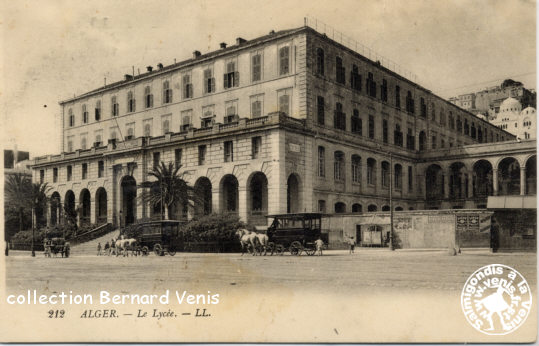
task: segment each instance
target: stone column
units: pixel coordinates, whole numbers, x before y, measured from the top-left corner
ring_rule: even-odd
[[[220,209],[220,201],[219,184],[215,185],[212,182],[212,213],[217,213],[222,212]],[[214,186],[218,187],[216,188],[214,188]]]
[[[245,186],[242,186],[238,187],[238,214],[241,220],[245,222],[248,222],[248,208],[247,193],[247,189]]]
[[[498,169],[493,169],[493,196],[498,196]]]
[[[449,185],[450,179],[450,175],[446,173],[446,174],[443,175],[444,193],[444,199],[448,200],[450,195],[449,196],[450,190],[450,183]]]
[[[526,168],[525,166],[521,166],[520,169],[520,195],[525,195],[526,193]]]
[[[468,176],[468,193],[467,198],[472,198],[474,197],[473,186],[473,172],[471,173],[469,172],[467,176]]]
[[[93,198],[91,195],[90,202],[90,223],[93,224],[97,223],[96,212],[97,203],[96,202],[95,195]]]
[[[51,202],[49,201],[46,205],[45,209],[46,217],[46,226],[49,227],[51,226]]]

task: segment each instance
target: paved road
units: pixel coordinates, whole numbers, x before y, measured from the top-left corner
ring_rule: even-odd
[[[346,251],[326,251],[323,257],[292,256],[288,255],[259,257],[235,254],[191,254],[179,253],[175,256],[119,257],[78,256],[67,258],[44,258],[39,254],[34,258],[19,254],[7,257],[7,286],[10,291],[34,287],[39,290],[47,289],[52,291],[83,289],[90,292],[105,289],[128,292],[135,288],[149,290],[161,286],[180,285],[189,288],[195,288],[202,285],[210,289],[221,289],[231,286],[237,288],[268,289],[285,286],[305,290],[322,292],[329,289],[333,291],[364,290],[371,288],[446,290],[460,290],[470,274],[483,265],[498,263],[509,265],[521,272],[531,285],[536,285],[536,255],[531,253],[493,254],[486,251],[466,251],[457,256],[448,256],[444,251],[408,251],[364,250],[360,249],[350,256]]]

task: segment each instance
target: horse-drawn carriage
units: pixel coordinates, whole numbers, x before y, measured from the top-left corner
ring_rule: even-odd
[[[161,256],[167,254],[174,256],[176,252],[182,245],[181,239],[179,239],[179,227],[182,223],[181,221],[167,220],[162,220],[158,221],[151,221],[139,224],[135,233],[138,234],[136,241],[135,250],[143,255],[148,255],[151,249],[157,256]]]
[[[70,244],[64,238],[58,237],[54,237],[45,241],[45,256],[51,257],[49,256],[52,254],[55,256],[60,253],[62,257],[69,257],[70,251]]]
[[[303,252],[310,256],[314,255],[316,251],[315,241],[320,238],[324,238],[321,232],[321,224],[322,214],[318,213],[297,213],[293,214],[268,215],[267,218],[273,218],[273,222],[267,230],[267,235],[269,239],[268,246],[272,254],[275,253],[281,255],[288,250],[290,254],[299,256]],[[327,243],[327,239],[324,241]]]

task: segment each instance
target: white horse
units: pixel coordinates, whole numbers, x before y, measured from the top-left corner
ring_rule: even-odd
[[[256,233],[248,231],[247,229],[238,229],[235,234],[235,235],[239,237],[241,246],[242,246],[242,257],[245,252],[245,248],[247,247],[248,252],[250,248],[253,249],[253,255],[256,255],[257,249],[257,245],[258,239]]]
[[[255,233],[257,238],[258,243],[264,250],[264,257],[265,255],[266,257],[269,240],[269,239],[268,235],[263,233]],[[262,255],[261,251],[260,250],[260,255]]]
[[[128,255],[127,251],[128,249],[127,245],[128,246],[130,239],[123,239],[123,238],[115,241],[116,251],[116,256],[122,254],[124,257]]]

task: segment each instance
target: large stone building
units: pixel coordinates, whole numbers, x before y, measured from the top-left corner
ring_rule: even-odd
[[[469,146],[487,150],[492,144],[515,140],[514,136],[437,96],[423,88],[306,26],[300,28],[276,32],[248,41],[238,37],[236,44],[202,55],[196,50],[190,59],[167,66],[162,65],[136,76],[126,74],[125,79],[62,102],[62,154],[35,158],[33,168],[35,181],[47,181],[52,187],[48,218],[51,224],[59,222],[63,203],[68,208],[80,207],[79,222],[128,224],[139,218],[153,216],[154,209],[139,202],[137,184],[147,179],[148,170],[159,161],[175,162],[201,197],[194,206],[177,206],[181,217],[220,211],[234,212],[250,223],[264,226],[266,214],[311,211],[334,213],[388,210],[391,184],[395,210],[476,207],[486,205],[486,195],[475,198],[473,191],[486,188],[475,181],[474,162],[454,166],[444,161],[453,150],[459,150],[459,160],[467,155]],[[481,173],[497,184],[498,160],[493,159],[489,171],[481,164]],[[525,166],[531,154],[525,152],[515,165]],[[440,192],[432,195],[431,183],[441,188]]]
[[[508,98],[503,101],[498,112],[490,116],[489,115],[489,120],[492,124],[501,128],[513,134],[520,139],[536,139],[537,123],[537,117],[535,108],[529,106],[524,109],[519,101],[513,98]]]

